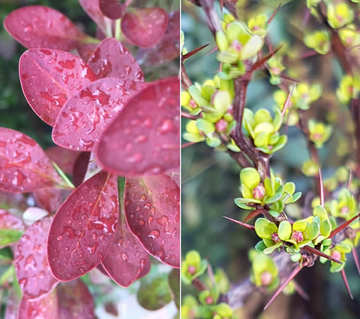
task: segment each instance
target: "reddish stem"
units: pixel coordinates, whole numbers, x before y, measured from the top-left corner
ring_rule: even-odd
[[[318,250],[309,246],[306,246],[302,248],[302,249],[307,251],[311,253],[319,256],[322,257],[326,258],[332,261],[337,263],[341,264],[343,263],[339,260]]]
[[[348,225],[352,223],[355,219],[360,217],[360,213],[358,214],[349,220],[342,224],[336,228],[330,233],[329,238],[332,238],[338,233],[345,229]]]
[[[348,281],[344,268],[341,272],[341,275],[343,280],[348,293],[351,299],[353,299],[353,297]]]
[[[356,248],[355,246],[352,250],[352,254],[355,262],[358,273],[360,274],[360,266],[359,259],[356,249]]]
[[[255,230],[255,227],[254,226],[243,222],[238,220],[236,220],[226,216],[222,216],[227,219],[244,227],[251,230]]]

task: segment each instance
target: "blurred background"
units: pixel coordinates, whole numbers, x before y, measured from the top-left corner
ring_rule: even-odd
[[[209,147],[204,143],[198,143],[182,150],[182,251],[183,257],[189,250],[196,249],[203,258],[207,258],[212,266],[223,268],[228,275],[232,283],[240,282],[249,276],[250,263],[248,259],[248,252],[258,241],[256,234],[224,219],[224,215],[238,219],[245,216],[233,202],[234,198],[239,197],[239,167],[226,153],[217,151]],[[255,318],[360,318],[360,278],[350,253],[346,271],[355,300],[349,298],[339,273],[329,273],[329,264],[321,264],[317,262],[316,266],[302,271],[297,281],[310,296],[310,302],[305,302],[297,293],[290,297],[281,295],[266,313],[260,313],[265,301],[270,297],[255,293],[246,306]],[[344,165],[351,156],[351,142],[344,137],[352,128],[349,109],[337,101],[335,91],[342,76],[341,69],[336,60],[330,55],[308,57],[291,66],[297,71],[299,81],[320,82],[323,86],[323,93],[320,99],[311,106],[310,115],[318,120],[332,123],[334,127],[331,139],[320,151],[321,164],[325,178],[332,175],[338,166]],[[182,27],[185,37],[185,48],[190,51],[205,44],[209,46],[185,62],[186,69],[192,81],[201,83],[208,78],[212,78],[217,72],[218,64],[214,50],[215,44],[212,35],[207,27],[203,12],[189,1],[183,0],[182,5]],[[287,145],[272,158],[271,165],[275,172],[287,180],[295,182],[297,190],[307,193],[314,190],[313,179],[305,176],[301,171],[302,165],[309,157],[304,136],[295,126],[284,129],[289,138]],[[310,23],[306,24],[305,1],[293,1],[280,8],[269,28],[269,37],[274,48],[285,40],[289,45],[286,49],[291,52],[301,54],[307,50],[302,41],[304,30],[317,27]],[[269,83],[268,75],[263,72],[257,72],[248,89],[247,107],[255,110],[262,107],[272,110],[274,105],[273,92],[278,88]],[[238,1],[240,13],[246,20],[255,13],[262,13],[270,17],[279,1]],[[184,286],[182,295],[193,292]],[[183,120],[183,131],[187,120]]]
[[[76,0],[0,0],[0,127],[6,127],[20,131],[32,137],[44,148],[54,145],[51,139],[51,128],[39,119],[28,105],[22,93],[18,73],[18,59],[26,49],[11,38],[3,27],[3,20],[11,11],[26,5],[44,5],[58,10],[67,16],[81,29],[90,35],[95,36],[96,30],[96,25],[87,15]],[[87,284],[95,299],[97,317],[103,319],[125,318],[140,319],[166,319],[173,318],[177,312],[175,304],[169,300],[169,292],[167,285],[163,290],[163,300],[157,300],[152,302],[162,303],[162,309],[155,311],[149,311],[138,304],[137,295],[141,286],[143,291],[150,291],[153,296],[155,287],[150,288],[146,286],[155,278],[163,277],[167,284],[167,276],[171,268],[152,259],[152,271],[146,278],[136,282],[128,289],[122,288],[116,285],[96,269],[82,278]],[[159,64],[155,66],[144,63],[142,67],[147,81],[149,81],[170,75],[177,75],[179,62],[173,59],[173,61]],[[180,6],[179,1],[165,0],[150,0],[146,1],[137,0],[133,1],[133,7],[162,7],[168,12],[178,10]],[[6,306],[7,296],[6,288],[0,287],[0,318],[3,318]],[[135,47],[128,47],[135,55],[137,52]],[[153,297],[148,295],[143,297],[148,299]],[[3,270],[0,263],[0,276]],[[26,204],[35,204],[32,200]],[[2,204],[0,195],[0,208]]]

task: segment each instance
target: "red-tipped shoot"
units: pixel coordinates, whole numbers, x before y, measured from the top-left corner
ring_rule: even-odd
[[[182,56],[183,61],[187,60],[189,58],[205,48],[210,44],[206,44],[189,52]]]
[[[255,227],[254,226],[243,222],[238,220],[236,220],[226,216],[222,216],[227,219],[244,227],[251,230],[255,230]]]

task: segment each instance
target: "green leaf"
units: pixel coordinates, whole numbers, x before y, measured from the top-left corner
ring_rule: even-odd
[[[259,241],[255,246],[255,248],[258,252],[262,252],[267,248],[263,240]]]
[[[288,240],[290,237],[292,232],[292,228],[290,222],[286,221],[282,221],[279,225],[278,232],[279,238],[282,240]]]
[[[281,198],[283,194],[283,186],[280,186],[277,190],[274,196],[271,197],[264,202],[267,204],[271,204],[281,199]]]
[[[18,241],[21,237],[22,236],[22,232],[17,230],[9,229],[0,229],[0,246],[6,246],[13,243]]]
[[[258,236],[261,238],[271,239],[272,234],[276,232],[277,232],[277,228],[276,224],[264,218],[258,218],[255,223],[255,230]]]
[[[241,183],[251,190],[255,188],[260,182],[261,181],[260,176],[260,175],[256,169],[254,168],[249,167],[247,168],[243,168],[240,173],[240,179]]]
[[[178,269],[173,269],[170,273],[168,277],[168,282],[172,295],[172,297],[175,303],[177,308],[180,309],[180,273]]]
[[[210,122],[203,119],[197,119],[196,121],[196,125],[198,129],[206,134],[209,134],[214,132],[215,131],[215,127],[213,123]]]

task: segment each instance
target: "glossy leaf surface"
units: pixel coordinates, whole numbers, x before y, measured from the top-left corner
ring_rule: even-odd
[[[61,49],[67,51],[75,49],[78,45],[78,44],[86,39],[86,35],[79,30],[70,20],[59,11],[43,6],[26,6],[11,12],[4,20],[4,27],[13,38],[27,48],[42,48]]]
[[[20,303],[17,319],[59,319],[58,312],[58,305],[57,298],[55,290],[51,293],[46,295],[39,299],[34,300],[30,300],[23,297]]]
[[[178,57],[180,53],[180,11],[174,11],[169,16],[169,21],[167,29],[165,34],[158,44],[154,47],[148,48],[143,48],[138,51],[137,57],[141,64],[145,64],[151,66],[155,66],[172,60]]]
[[[134,96],[128,103],[124,109],[105,130],[101,137],[96,149],[96,154],[99,165],[116,174],[124,176],[131,176],[149,174],[158,174],[172,168],[178,167],[180,154],[179,149],[179,82],[177,78],[170,78],[154,82]]]
[[[94,301],[92,296],[87,287],[82,280],[79,279],[65,284],[58,285],[60,286],[57,289],[59,313],[59,319],[95,319],[94,308]]]
[[[101,30],[105,32],[106,28],[106,24],[105,20],[106,18],[101,11],[99,5],[99,0],[79,0],[79,2],[81,6],[84,10],[92,19],[97,25]]]
[[[48,187],[44,188],[38,189],[33,192],[33,195],[35,199],[36,205],[42,208],[51,213],[56,211],[64,201],[69,194],[70,190],[61,189],[54,187]]]
[[[124,1],[120,0],[99,0],[99,6],[102,13],[109,18],[115,20],[121,18],[124,14],[127,7],[127,3],[121,3]]]
[[[48,253],[50,266],[55,277],[62,281],[67,281],[75,279],[83,275],[99,264],[110,241],[113,237],[118,217],[118,205],[117,182],[116,178],[107,174],[106,172],[101,172],[86,181],[73,191],[58,211],[51,226],[48,239]]]
[[[51,272],[48,262],[47,247],[46,243],[48,234],[52,219],[47,217],[29,226],[16,246],[14,254],[15,258],[14,260],[17,277],[24,297],[30,299],[37,298],[49,292],[54,288],[58,281],[54,277]]]
[[[127,39],[137,46],[142,47],[151,47],[157,44],[161,40],[165,33],[167,28],[168,22],[168,15],[166,11],[160,8],[146,8],[142,9],[138,9],[135,11],[127,12],[122,19],[121,23],[121,27],[123,32]]]
[[[107,274],[116,282],[121,286],[127,287],[136,280],[146,275],[150,270],[150,260],[148,255],[137,239],[129,230],[127,225],[123,224],[122,226],[117,228],[116,235],[108,248],[108,253],[102,262],[102,264]]]
[[[89,164],[91,153],[89,152],[81,152],[76,161],[74,166],[73,173],[73,183],[76,187],[78,186],[84,181]]]
[[[102,41],[97,47],[88,61],[88,65],[94,72],[98,78],[109,77],[114,77],[123,80],[135,80],[142,81],[145,79],[142,71],[134,58],[124,45],[120,42],[113,38],[109,38]]]
[[[24,225],[21,219],[5,210],[1,209],[0,210],[0,229],[10,229],[22,231],[24,230]]]
[[[34,140],[20,132],[5,128],[0,128],[0,190],[11,192],[31,192],[39,188],[61,184],[62,182],[53,167],[49,159],[41,148]]]
[[[59,112],[69,97],[85,86],[96,79],[90,68],[86,66],[80,58],[70,53],[61,50],[39,49],[30,49],[21,56],[19,63],[19,72],[22,89],[29,104],[38,116],[49,125],[53,125]]]
[[[144,83],[131,80],[121,80],[114,78],[104,78],[94,82],[80,91],[68,100],[59,114],[56,121],[52,134],[53,139],[56,144],[62,147],[78,151],[91,151],[98,140],[106,125],[109,124],[116,114],[123,110],[128,100],[139,90],[144,87]]]
[[[146,176],[139,178],[128,178],[126,182],[125,193],[125,211],[128,224],[131,230],[141,242],[146,250],[152,255],[163,262],[174,267],[179,267],[180,257],[180,240],[179,236],[180,222],[179,202],[180,198],[179,188],[171,178],[165,175],[156,175],[152,176]]]

